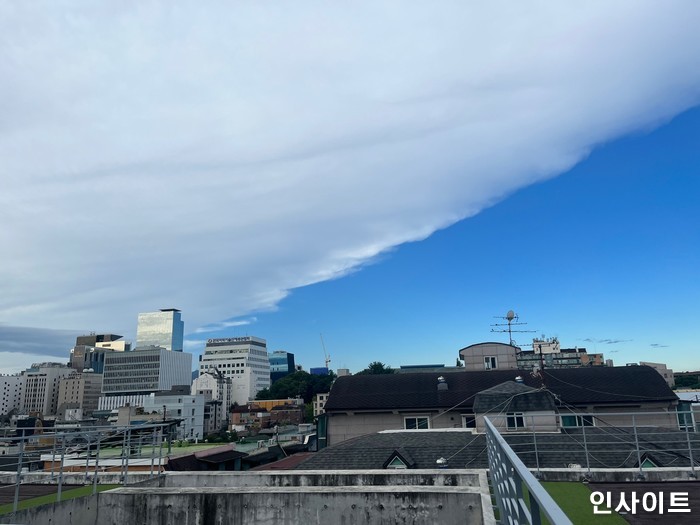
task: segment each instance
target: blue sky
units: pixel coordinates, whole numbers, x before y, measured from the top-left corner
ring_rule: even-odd
[[[538,335],[557,336],[565,348],[577,346],[604,353],[618,365],[644,360],[667,363],[677,370],[700,369],[700,354],[696,334],[697,301],[700,291],[697,273],[700,260],[700,146],[700,109],[690,110],[654,132],[641,133],[598,147],[589,157],[562,176],[520,190],[501,202],[420,242],[405,244],[343,278],[298,289],[280,303],[278,311],[256,315],[257,322],[215,334],[266,336],[270,348],[291,351],[305,367],[324,365],[319,333],[323,335],[334,366],[359,370],[375,359],[396,366],[404,364],[444,363],[452,366],[460,348],[480,341],[507,341],[507,334],[490,332],[495,317],[513,308],[533,333],[514,334],[515,341],[525,344]]]
[[[324,362],[318,333],[323,333],[334,364],[357,370],[376,358],[394,364],[454,361],[460,347],[490,338],[493,319],[513,308],[535,333],[559,337],[564,345],[603,351],[619,363],[663,358],[676,368],[700,368],[693,356],[693,299],[698,296],[693,271],[697,265],[696,162],[700,76],[696,50],[700,48],[700,3],[693,0],[565,3],[524,1],[512,6],[446,0],[439,5],[381,0],[360,0],[352,6],[303,0],[290,4],[212,0],[205,5],[158,0],[97,5],[89,0],[41,1],[0,5],[0,225],[0,363],[4,372],[21,370],[33,362],[65,358],[78,333],[116,333],[134,340],[137,314],[164,308],[181,308],[188,333],[186,350],[200,352],[208,336],[248,333],[267,338],[272,348],[293,351],[306,367]]]

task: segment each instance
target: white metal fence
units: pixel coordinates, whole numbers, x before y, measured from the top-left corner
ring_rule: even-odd
[[[500,522],[511,525],[520,524],[541,525],[541,513],[552,525],[568,525],[572,523],[569,519],[523,463],[488,418],[485,418],[487,448],[489,467],[493,489],[498,507]]]

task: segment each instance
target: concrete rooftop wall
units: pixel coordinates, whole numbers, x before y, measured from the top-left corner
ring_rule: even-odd
[[[478,489],[486,486],[485,471],[469,470],[442,470],[432,469],[426,470],[409,469],[405,470],[370,470],[366,471],[350,470],[318,471],[270,471],[226,472],[168,472],[156,479],[144,483],[144,485],[172,488],[201,487],[292,487],[337,486],[341,487],[356,486],[450,486],[469,487]]]
[[[87,497],[47,505],[0,517],[0,523],[21,523],[35,525],[92,525],[172,523],[179,525],[219,525],[227,523],[282,524],[343,523],[347,525],[363,523],[494,524],[485,471],[425,470],[404,471],[334,471],[210,473],[201,472],[167,473],[159,478],[132,487],[122,488]]]

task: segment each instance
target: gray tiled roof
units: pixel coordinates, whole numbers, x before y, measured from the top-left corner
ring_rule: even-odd
[[[380,432],[357,437],[327,448],[311,456],[295,468],[304,470],[365,469],[382,469],[387,461],[397,451],[401,450],[410,456],[414,463],[413,469],[436,468],[436,460],[441,457],[449,459],[448,468],[487,468],[485,435],[461,431],[428,431]],[[609,428],[587,427],[585,448],[582,428],[568,429],[560,433],[539,433],[535,436],[531,433],[504,434],[505,439],[526,465],[533,468],[539,463],[540,468],[565,468],[571,464],[586,466],[586,447],[588,451],[588,460],[591,468],[635,468],[637,464],[634,434],[632,428]],[[638,432],[641,453],[649,455],[658,466],[686,467],[690,465],[685,432],[655,427],[639,427]],[[696,467],[700,462],[700,436],[692,432],[690,436]]]
[[[537,389],[544,386],[562,401],[568,404],[606,404],[637,403],[645,401],[675,401],[677,397],[657,371],[647,366],[632,366],[628,367],[594,367],[544,370],[541,378],[523,370],[466,371],[444,375],[448,388],[445,392],[437,390],[437,373],[418,373],[344,376],[337,379],[333,385],[325,409],[328,413],[337,410],[368,410],[389,409],[393,410],[433,408],[472,408],[475,396],[480,392],[521,376],[526,385]]]
[[[549,391],[542,389],[536,389],[514,381],[508,381],[480,392],[474,397],[473,410],[475,414],[483,414],[495,411],[505,412],[554,411],[556,407],[553,396]]]

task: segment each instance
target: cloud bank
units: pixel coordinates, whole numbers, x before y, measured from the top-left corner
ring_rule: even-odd
[[[0,321],[8,325],[134,333],[137,312],[164,307],[181,308],[189,331],[273,307],[293,288],[341,276],[393,246],[424,238],[503,199],[517,189],[564,172],[602,142],[659,125],[698,102],[700,75],[697,65],[699,2],[588,2],[581,6],[554,2],[487,3],[356,2],[345,4],[300,1],[292,3],[27,2],[0,5],[0,247]]]

